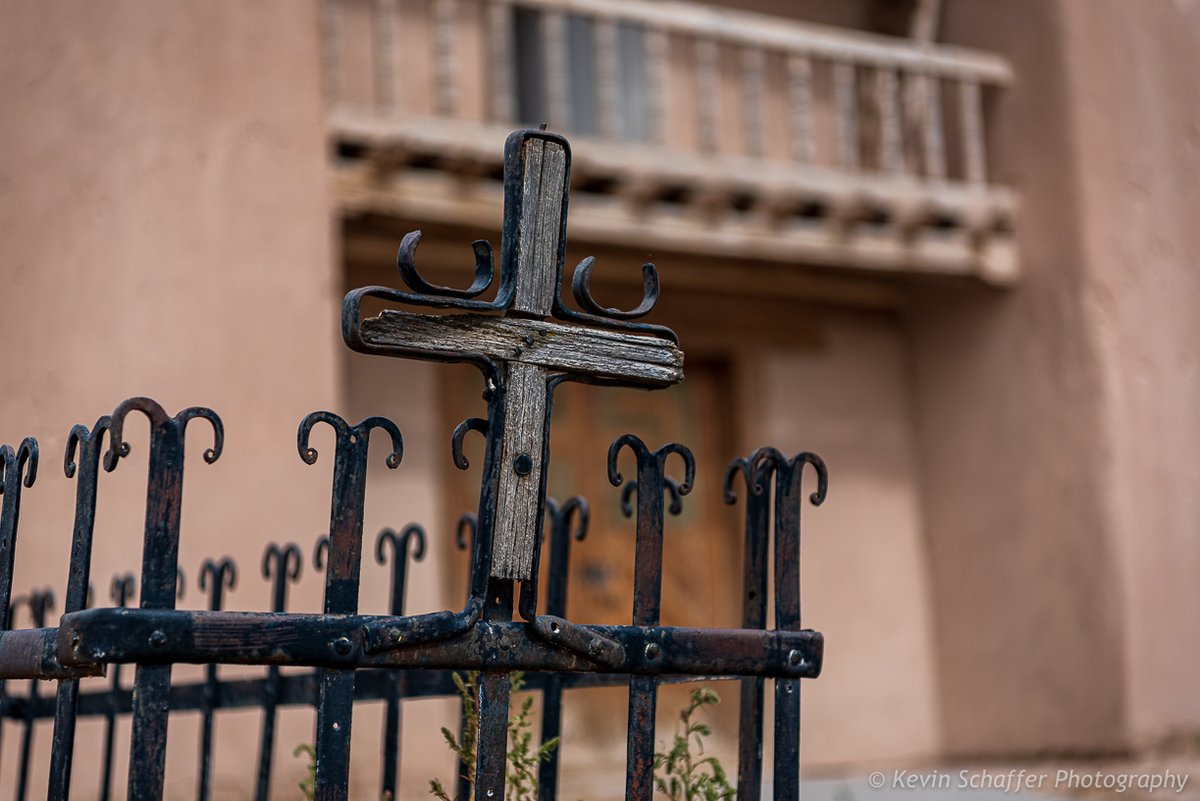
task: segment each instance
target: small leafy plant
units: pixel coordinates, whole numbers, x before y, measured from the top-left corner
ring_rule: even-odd
[[[679,714],[680,725],[675,734],[672,748],[665,753],[656,753],[654,760],[656,789],[672,801],[729,801],[736,796],[735,788],[730,784],[726,771],[716,757],[704,757],[704,739],[712,734],[711,727],[706,723],[694,719],[697,713],[707,706],[719,703],[719,695],[707,688],[701,688],[692,692],[689,704]]]
[[[719,696],[711,689],[701,688],[692,692],[689,704],[679,714],[680,724],[674,736],[672,748],[666,752],[656,752],[654,762],[656,790],[671,801],[732,801],[737,794],[723,766],[715,756],[704,757],[704,738],[711,736],[711,726],[694,718],[706,707],[720,702]],[[507,760],[505,801],[535,801],[538,791],[536,769],[561,743],[557,736],[534,748],[531,716],[533,699],[527,696],[508,723],[509,745]],[[458,758],[469,787],[468,798],[474,790],[478,732],[476,696],[479,673],[471,670],[464,676],[454,673],[453,680],[462,702],[464,722],[461,740],[445,726],[441,730],[442,736]],[[307,777],[298,784],[303,801],[314,801],[316,752],[312,744],[300,743],[293,751],[294,756],[307,755]],[[452,797],[438,779],[430,780],[430,792],[440,801],[467,801]],[[510,677],[510,693],[520,692],[524,686],[523,673],[512,673]]]
[[[302,753],[308,757],[307,777],[297,784],[301,792],[303,801],[314,801],[315,797],[316,762],[316,752],[314,746],[309,743],[300,743],[293,749],[293,757],[299,757]]]
[[[538,790],[536,768],[559,746],[560,738],[555,737],[534,748],[531,715],[534,698],[527,696],[522,702],[517,713],[508,723],[509,748],[507,753],[506,788],[506,801],[535,801]],[[470,788],[474,789],[477,750],[478,726],[476,703],[478,672],[470,671],[465,679],[458,673],[453,674],[453,679],[462,703],[464,722],[461,742],[449,728],[442,727],[441,734],[451,749],[458,757]],[[455,801],[439,780],[433,778],[430,782],[430,792],[441,801]],[[523,673],[510,673],[510,693],[518,693],[524,686]]]

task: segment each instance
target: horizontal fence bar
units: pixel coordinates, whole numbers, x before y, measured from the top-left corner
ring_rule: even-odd
[[[819,632],[624,626],[571,626],[593,639],[618,644],[621,656],[601,662],[581,654],[564,635],[560,644],[549,642],[528,623],[496,622],[472,627],[468,633],[442,642],[426,642],[418,648],[399,647],[367,653],[366,644],[377,641],[371,631],[390,631],[412,618],[170,610],[95,609],[64,616],[58,633],[59,657],[67,665],[100,662],[297,665],[344,668],[385,667],[457,668],[466,670],[587,671],[645,674],[719,674],[813,679],[820,674],[824,639]]]
[[[356,674],[354,699],[356,703],[387,700],[396,697],[406,700],[459,696],[452,676],[456,671],[447,669],[431,670],[419,669],[379,670],[367,669]],[[561,690],[574,690],[626,686],[632,675],[616,673],[571,673],[529,672],[524,674],[523,692],[541,692],[556,681]],[[266,678],[220,679],[212,707],[217,710],[260,708],[264,705],[268,682]],[[123,688],[118,690],[81,691],[78,710],[79,717],[102,717],[109,714],[129,715],[132,709],[132,688]],[[277,707],[312,707],[317,697],[317,670],[280,677]],[[171,689],[169,709],[173,712],[200,711],[205,705],[205,682],[197,681],[174,684]],[[0,719],[26,720],[30,706],[29,696],[11,694],[11,688],[0,704]],[[736,680],[732,675],[667,675],[657,679],[660,686],[712,681]],[[50,719],[55,714],[55,698],[51,695],[38,695],[33,702],[33,719]],[[404,677],[404,692],[395,696],[388,677],[398,674]]]
[[[54,628],[38,628],[0,631],[0,680],[26,678],[56,679],[77,678],[104,675],[104,665],[95,664],[65,667],[57,661],[57,642],[58,630]]]

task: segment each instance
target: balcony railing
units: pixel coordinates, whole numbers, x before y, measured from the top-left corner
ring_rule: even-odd
[[[398,178],[408,165],[485,179],[496,174],[496,141],[515,124],[547,123],[576,142],[572,236],[712,254],[885,270],[955,273],[1004,283],[1017,273],[1013,255],[1014,195],[992,181],[997,168],[989,143],[999,96],[1012,77],[1008,62],[994,54],[873,35],[692,3],[638,0],[326,0],[324,20],[325,70],[334,136],[340,147],[339,189],[344,214],[366,211],[438,216],[438,208],[461,215],[462,180],[439,189],[424,178]],[[406,200],[406,186],[422,190],[419,211]]]

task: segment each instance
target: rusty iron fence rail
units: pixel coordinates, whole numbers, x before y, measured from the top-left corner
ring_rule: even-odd
[[[288,707],[313,708],[317,702],[318,672],[314,670],[284,674],[274,664],[260,677],[221,678],[211,662],[202,681],[173,681],[169,692],[170,713],[201,712],[203,725],[200,740],[198,799],[208,799],[215,715],[219,710],[254,709],[261,710],[254,801],[268,801],[275,765],[276,711]],[[401,706],[405,700],[459,696],[450,670],[402,669],[358,672],[354,682],[355,703],[383,702],[385,710],[379,769],[379,798],[396,798],[400,765]],[[102,801],[112,798],[115,758],[116,720],[131,716],[133,688],[122,686],[120,662],[113,664],[103,686],[79,691],[74,707],[75,718],[102,718],[105,723],[102,741],[81,747],[100,754],[100,774],[92,778]],[[0,692],[0,719],[19,729],[19,771],[10,788],[0,787],[0,795],[24,801],[29,797],[29,769],[34,760],[33,727],[56,718],[60,702],[34,679],[18,690],[8,687]],[[553,498],[547,500],[551,569],[547,590],[547,613],[566,614],[569,541],[584,539],[588,523],[587,502],[576,496],[561,507]],[[400,533],[384,527],[376,537],[375,560],[390,571],[389,613],[402,615],[409,561],[422,559],[427,544],[423,527],[410,523]],[[628,684],[628,674],[528,673],[524,689],[542,694],[540,739],[544,741],[559,736],[563,690]],[[262,578],[268,583],[273,612],[286,612],[289,585],[299,580],[303,562],[301,547],[294,543],[269,543],[262,557]],[[226,591],[237,588],[238,568],[228,557],[204,560],[198,575],[198,588],[206,593],[205,604],[210,611],[221,611]],[[44,628],[55,605],[54,592],[46,587],[13,598],[11,619],[26,619],[33,629]],[[126,608],[133,599],[137,580],[131,572],[112,576],[109,598],[116,608]],[[543,798],[554,799],[560,751],[554,750],[540,768],[540,784],[547,788]],[[312,569],[322,571],[329,537],[318,537],[312,550]],[[465,514],[459,521],[458,547],[467,548],[465,533],[473,528],[475,515]],[[70,770],[72,752],[61,751],[54,754]],[[186,573],[179,573],[181,591]]]
[[[807,451],[789,457],[769,446],[734,461],[723,476],[725,501],[745,503],[742,628],[672,628],[660,624],[665,515],[678,512],[694,484],[696,463],[687,446],[670,442],[654,450],[632,433],[617,437],[607,452],[608,477],[627,515],[637,519],[631,625],[590,625],[571,621],[565,608],[569,543],[586,532],[589,508],[581,497],[560,504],[546,496],[554,390],[565,381],[655,389],[683,380],[683,354],[671,330],[634,321],[653,309],[660,289],[654,265],[643,265],[644,300],[628,312],[604,306],[591,295],[592,258],[576,267],[571,283],[575,309],[562,298],[571,148],[561,136],[533,129],[513,133],[505,144],[505,222],[495,298],[480,301],[495,279],[493,248],[485,241],[474,242],[475,280],[467,290],[435,286],[414,265],[419,231],[404,237],[398,257],[400,275],[411,291],[369,286],[349,293],[343,305],[343,336],[352,349],[380,355],[472,364],[481,370],[488,417],[463,420],[451,437],[451,459],[464,470],[463,439],[473,430],[486,440],[478,512],[460,520],[456,539],[469,554],[468,596],[463,608],[407,616],[403,600],[409,562],[425,553],[425,532],[416,525],[378,533],[373,556],[392,571],[388,615],[359,612],[367,458],[371,431],[385,435],[387,467],[397,467],[404,453],[402,431],[387,418],[370,417],[355,425],[326,410],[307,415],[297,429],[297,454],[309,466],[319,461],[309,435],[321,423],[335,431],[328,536],[315,543],[311,556],[326,579],[322,614],[287,613],[287,590],[303,568],[297,545],[268,544],[260,568],[273,593],[270,612],[224,611],[226,593],[237,584],[237,568],[229,559],[205,560],[196,578],[206,609],[176,609],[183,578],[178,562],[186,426],[198,418],[212,426],[213,440],[202,456],[210,464],[222,456],[224,428],[216,412],[193,406],[172,416],[148,397],[130,398],[90,427],[75,425],[68,438],[63,472],[76,481],[75,519],[62,616],[51,626],[53,594],[43,589],[12,602],[14,556],[22,490],[34,486],[40,454],[34,438],[0,451],[0,680],[32,679],[25,694],[4,686],[1,714],[21,730],[17,801],[28,794],[33,729],[45,718],[54,720],[48,798],[69,798],[78,718],[104,717],[102,792],[112,787],[114,720],[129,717],[128,799],[162,801],[170,718],[181,711],[200,712],[202,725],[198,799],[211,796],[212,744],[219,709],[256,707],[262,710],[255,798],[267,799],[278,708],[299,705],[315,709],[315,795],[318,801],[346,801],[349,791],[351,728],[356,704],[385,704],[381,793],[397,789],[403,700],[456,694],[454,671],[478,671],[474,797],[483,801],[505,798],[511,672],[525,672],[529,689],[542,694],[542,741],[558,734],[565,690],[618,684],[629,688],[626,799],[648,801],[654,793],[655,715],[659,685],[708,677],[741,679],[737,798],[747,801],[761,797],[766,679],[774,679],[774,799],[798,801],[800,681],[821,671],[823,636],[800,626],[800,480],[807,465],[816,476],[813,504],[824,501],[828,478],[823,460]],[[127,417],[136,411],[150,421],[149,472],[140,575],[114,578],[111,607],[99,606],[89,588],[98,478],[132,455],[124,434]],[[391,310],[363,320],[362,303],[367,300],[457,311],[445,316]],[[539,799],[556,798],[558,752],[540,766]],[[171,682],[174,664],[205,665],[200,681]],[[222,664],[263,666],[261,677],[223,678]],[[80,680],[108,673],[107,689],[81,691]],[[31,628],[13,628],[11,610],[27,606]],[[540,562],[548,542],[549,580],[539,588]],[[121,686],[121,666],[133,664],[133,691]],[[628,482],[618,468],[627,451],[636,468]],[[39,680],[57,681],[57,695],[42,694]],[[460,779],[456,794],[464,800],[471,788]],[[313,669],[283,675],[281,667]]]

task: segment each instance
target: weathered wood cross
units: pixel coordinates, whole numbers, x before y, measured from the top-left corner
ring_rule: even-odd
[[[506,141],[504,181],[505,202],[500,285],[494,302],[472,300],[490,286],[493,271],[491,247],[485,242],[475,242],[476,279],[468,290],[432,286],[418,274],[412,259],[421,232],[409,233],[401,245],[398,261],[403,278],[417,294],[375,287],[354,291],[347,297],[343,323],[348,345],[358,350],[402,357],[477,364],[485,374],[489,412],[486,428],[489,444],[480,511],[481,523],[492,522],[491,577],[528,581],[536,565],[534,551],[543,514],[553,387],[565,380],[659,389],[682,381],[683,354],[668,329],[622,321],[647,313],[657,300],[658,278],[652,264],[643,266],[645,297],[637,309],[627,312],[599,306],[590,294],[591,258],[581,263],[573,276],[573,294],[586,313],[566,308],[561,299],[571,155],[565,138],[539,130],[515,131]],[[500,315],[462,314],[435,316],[389,310],[376,317],[360,320],[360,301],[365,296],[472,311],[499,311]],[[591,325],[567,325],[550,317]]]

